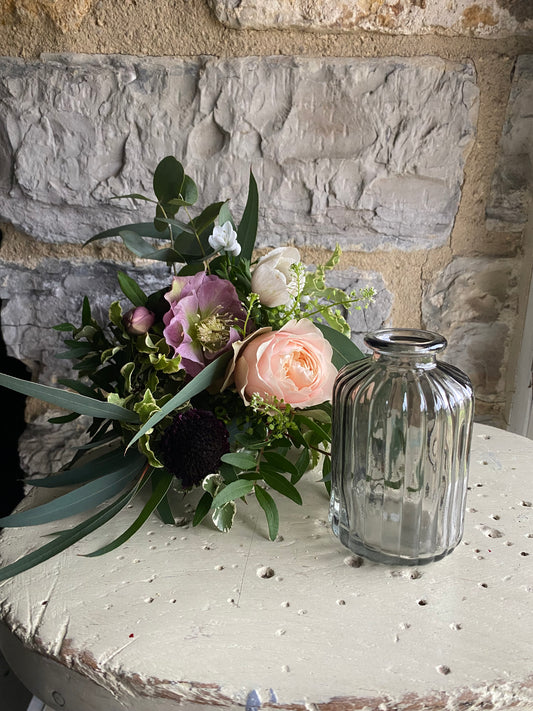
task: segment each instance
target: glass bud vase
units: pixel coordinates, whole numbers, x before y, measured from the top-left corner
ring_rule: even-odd
[[[466,495],[474,400],[472,386],[467,376],[455,367],[436,360],[436,355],[446,347],[447,341],[436,333],[411,329],[387,329],[366,335],[365,342],[373,351],[372,356],[345,366],[338,374],[333,393],[332,476],[330,520],[334,534],[353,552],[377,562],[393,565],[418,565],[441,559],[454,549],[462,538]]]

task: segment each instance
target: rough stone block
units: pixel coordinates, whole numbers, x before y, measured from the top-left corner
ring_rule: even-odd
[[[471,35],[481,37],[499,37],[517,34],[528,34],[533,32],[533,6],[529,0],[485,0],[481,3],[476,3],[471,0],[455,0],[447,3],[440,0],[381,0],[377,3],[370,0],[208,0],[217,18],[227,26],[240,29],[296,29],[320,32],[350,32],[361,30],[391,34],[415,35],[426,34]]]
[[[486,210],[488,230],[521,231],[527,222],[529,206],[533,192],[533,54],[518,57],[514,70],[513,81],[506,113],[506,118],[503,128],[489,197]]]
[[[515,259],[498,259],[461,257],[453,260],[425,290],[422,305],[422,316],[426,328],[442,333],[448,340],[448,346],[442,359],[465,371],[472,381],[477,398],[483,402],[502,403],[504,396],[504,380],[510,333],[516,315],[517,299],[517,274],[519,267]]]
[[[0,220],[8,221],[41,240],[79,242],[105,228],[146,218],[144,203],[132,218],[130,206],[109,199],[134,191],[151,192],[151,172],[163,155],[174,154],[199,184],[205,203],[229,197],[237,218],[244,207],[250,167],[255,173],[260,188],[261,216],[258,246],[293,244],[332,247],[338,242],[345,249],[421,249],[445,244],[452,228],[460,197],[464,159],[474,138],[479,95],[472,63],[451,63],[436,57],[378,59],[262,57],[224,59],[140,59],[132,56],[47,56],[38,62],[0,57]]]

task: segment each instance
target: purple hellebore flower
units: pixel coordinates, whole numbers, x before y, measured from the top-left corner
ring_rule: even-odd
[[[165,296],[170,305],[170,309],[163,317],[165,328],[163,333],[166,341],[174,350],[174,356],[181,356],[181,363],[185,371],[193,377],[221,353],[229,349],[232,343],[240,339],[242,335],[238,328],[242,329],[246,319],[246,312],[239,299],[233,284],[217,276],[201,272],[189,277],[174,277],[171,289]]]

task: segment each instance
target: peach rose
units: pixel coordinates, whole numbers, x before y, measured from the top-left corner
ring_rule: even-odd
[[[266,399],[271,395],[297,408],[309,407],[331,399],[334,382],[337,372],[331,361],[332,348],[319,329],[309,320],[304,318],[298,321],[292,319],[279,330],[263,333],[252,338],[239,353],[235,363],[234,376],[235,385],[243,400],[248,403],[252,395],[256,393]]]

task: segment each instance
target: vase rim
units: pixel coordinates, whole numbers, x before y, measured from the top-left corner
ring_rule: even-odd
[[[431,354],[444,350],[447,345],[447,340],[441,335],[435,332],[420,329],[404,328],[389,328],[379,330],[366,334],[364,338],[365,344],[374,350],[383,353],[387,353],[396,354],[400,353],[413,354]]]

